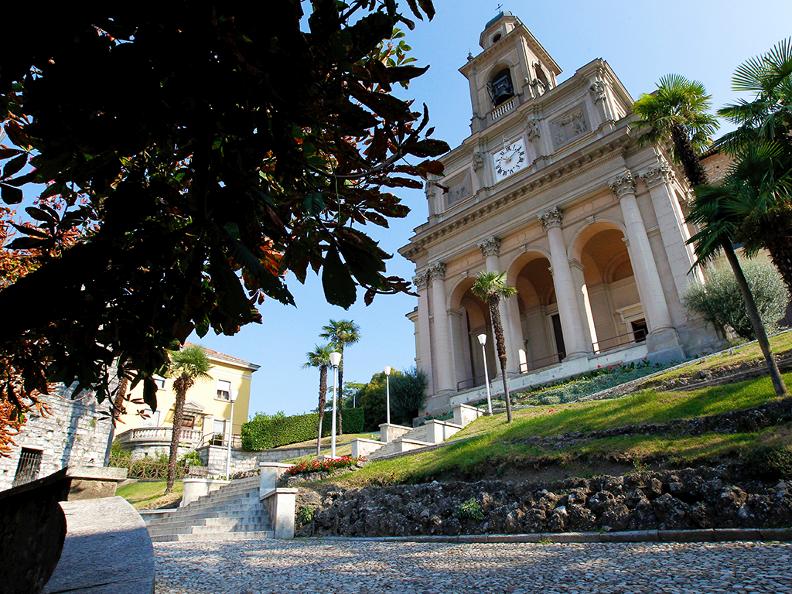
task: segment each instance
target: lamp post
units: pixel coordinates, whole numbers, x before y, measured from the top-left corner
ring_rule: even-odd
[[[231,389],[229,396],[231,407],[227,444],[226,476],[227,480],[230,480],[231,444],[233,439],[233,428],[234,406],[237,396],[237,390]]]
[[[491,391],[488,373],[486,351],[485,347],[487,340],[487,335],[483,333],[477,336],[479,342],[482,348],[486,387],[488,408],[488,414],[492,415]]]
[[[330,362],[333,369],[332,405],[331,439],[331,458],[336,459],[336,427],[337,421],[336,417],[337,379],[338,367],[341,360],[341,353],[333,351],[329,356]]]
[[[390,426],[390,415],[389,394],[389,378],[392,369],[389,365],[384,368],[384,372],[386,376],[386,423]]]

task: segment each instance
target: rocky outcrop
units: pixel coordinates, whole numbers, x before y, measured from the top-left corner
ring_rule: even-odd
[[[549,485],[496,481],[433,483],[326,491],[322,493],[301,488],[297,517],[309,520],[298,527],[297,536],[339,535],[349,536],[550,532],[742,527],[776,527],[792,525],[792,481],[736,480],[733,468],[721,467],[633,473],[629,475],[570,479]],[[312,512],[300,513],[300,508],[311,508]],[[482,513],[470,513],[471,505]]]

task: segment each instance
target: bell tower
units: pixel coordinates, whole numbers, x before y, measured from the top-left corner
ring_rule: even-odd
[[[473,115],[471,122],[471,131],[475,133],[484,129],[519,105],[542,95],[556,86],[556,78],[561,72],[560,67],[520,20],[509,12],[501,12],[486,24],[478,42],[483,50],[475,56],[469,54],[467,63],[459,70],[468,79]]]

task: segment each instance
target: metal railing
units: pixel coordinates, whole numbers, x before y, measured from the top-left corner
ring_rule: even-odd
[[[561,362],[563,358],[563,353],[557,352],[545,357],[540,358],[533,361],[529,365],[528,361],[520,364],[520,373],[524,374],[537,371],[557,364]]]
[[[225,435],[217,433],[218,434],[208,434],[203,437],[200,443],[197,447],[202,447],[210,445],[215,446],[227,447],[228,443],[227,437]],[[232,436],[231,445],[233,449],[241,449],[242,445],[241,439],[241,435],[236,434]]]
[[[646,338],[645,333],[633,332],[629,332],[627,333],[618,335],[601,340],[595,341],[592,344],[594,353],[601,353],[630,344],[641,344],[645,342]]]

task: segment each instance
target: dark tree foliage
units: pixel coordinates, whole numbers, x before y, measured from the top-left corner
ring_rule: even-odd
[[[376,295],[408,291],[408,282],[384,273],[387,255],[361,228],[369,224],[387,227],[389,217],[404,217],[409,210],[387,188],[421,186],[420,178],[443,169],[433,158],[449,149],[444,142],[428,138],[427,112],[392,94],[393,84],[405,85],[426,70],[394,58],[390,39],[397,24],[413,25],[398,9],[395,0],[226,2],[178,1],[161,3],[54,4],[34,15],[8,14],[0,45],[0,119],[12,145],[0,148],[0,193],[5,203],[19,203],[24,184],[43,184],[42,197],[58,197],[66,206],[62,212],[42,213],[40,223],[8,247],[25,249],[56,244],[64,228],[79,228],[82,235],[76,244],[41,262],[39,268],[0,291],[0,310],[6,313],[0,332],[0,353],[9,373],[25,380],[0,384],[0,399],[15,402],[21,391],[46,390],[46,380],[77,381],[78,389],[94,388],[100,400],[111,395],[110,370],[144,385],[145,402],[156,407],[153,374],[166,368],[168,348],[176,348],[194,331],[230,334],[262,318],[256,307],[267,297],[286,303],[294,302],[285,282],[288,271],[303,283],[309,269],[321,275],[327,301],[348,308],[362,286],[367,304]],[[407,6],[416,18],[433,17],[431,0],[408,0]]]

